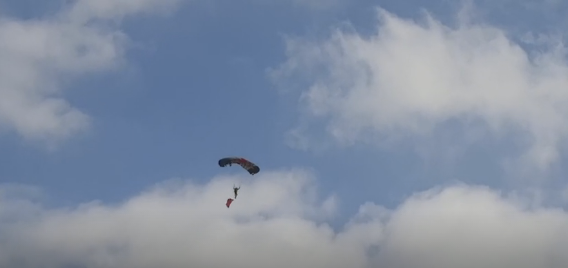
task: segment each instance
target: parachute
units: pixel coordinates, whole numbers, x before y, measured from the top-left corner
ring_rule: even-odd
[[[242,157],[226,157],[219,160],[218,163],[220,167],[224,167],[228,165],[232,167],[232,164],[237,164],[239,165],[246,170],[252,175],[257,174],[260,170],[260,168],[255,164]],[[240,188],[240,186],[238,187],[233,186],[233,188],[235,199],[229,198],[228,198],[226,203],[226,207],[229,208],[232,203],[237,197],[237,192]]]
[[[224,167],[228,165],[230,166],[233,164],[238,164],[246,170],[252,175],[257,174],[260,170],[260,168],[255,164],[251,162],[244,158],[238,157],[227,157],[219,160],[218,163],[220,167]]]

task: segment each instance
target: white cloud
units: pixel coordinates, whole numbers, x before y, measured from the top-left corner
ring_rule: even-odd
[[[355,268],[359,267],[410,268],[496,267],[509,268],[559,268],[568,266],[568,216],[565,211],[540,208],[529,209],[524,204],[502,196],[486,188],[461,185],[419,193],[409,199],[393,212],[371,203],[364,204],[343,230],[335,231],[320,221],[331,214],[325,204],[318,196],[314,178],[308,173],[296,170],[288,172],[266,172],[257,176],[219,177],[204,185],[196,185],[179,180],[168,181],[115,207],[95,202],[70,209],[48,210],[38,205],[25,207],[19,206],[19,214],[10,214],[11,220],[0,225],[0,267],[121,267],[125,268],[164,267],[296,267]],[[224,205],[224,200],[232,195],[231,186],[240,182],[243,186],[239,197],[228,210]],[[4,198],[0,205],[0,218],[6,219],[4,212],[16,203]]]
[[[111,1],[91,0],[79,0],[65,7],[55,16],[32,20],[21,20],[16,18],[0,17],[0,92],[0,125],[7,129],[13,129],[25,138],[31,140],[38,140],[52,144],[87,129],[90,124],[90,118],[65,100],[62,91],[69,79],[94,72],[111,70],[123,63],[123,57],[127,38],[119,29],[111,24],[104,24],[129,15],[135,15],[142,12],[153,12],[164,7],[171,7],[177,1],[151,0],[115,0]]]
[[[458,121],[467,136],[459,138],[455,145],[465,142],[473,143],[488,135],[506,141],[514,141],[525,150],[522,157],[526,164],[544,171],[557,160],[568,135],[568,66],[565,61],[565,47],[561,42],[548,43],[547,47],[540,46],[538,51],[527,51],[509,38],[506,32],[489,25],[463,23],[451,29],[428,15],[422,23],[400,18],[383,10],[379,10],[378,32],[370,36],[363,36],[353,31],[337,29],[328,40],[311,40],[291,37],[287,43],[288,60],[271,74],[280,82],[288,80],[306,81],[308,89],[303,92],[301,100],[306,116],[312,118],[291,133],[299,138],[303,147],[315,141],[305,142],[314,119],[325,119],[325,132],[343,145],[363,140],[400,141],[434,139],[444,124]]]
[[[565,267],[568,263],[568,259],[564,253],[568,248],[568,214],[560,209],[540,209],[529,210],[521,204],[505,199],[489,189],[478,187],[457,186],[437,191],[432,191],[415,196],[401,207],[390,220],[386,229],[390,237],[385,240],[383,249],[378,258],[380,262],[390,268],[403,267],[491,267]]]

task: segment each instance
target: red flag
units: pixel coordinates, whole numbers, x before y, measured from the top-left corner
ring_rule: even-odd
[[[231,204],[233,201],[233,200],[234,199],[231,198],[227,199],[226,205],[228,209],[229,208]]]

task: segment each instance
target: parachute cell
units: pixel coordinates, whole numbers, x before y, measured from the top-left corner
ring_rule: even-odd
[[[246,170],[252,175],[257,174],[260,170],[260,168],[255,164],[244,158],[238,157],[227,157],[219,160],[218,163],[220,167],[224,167],[228,165],[230,166],[233,164],[237,164],[239,165]]]

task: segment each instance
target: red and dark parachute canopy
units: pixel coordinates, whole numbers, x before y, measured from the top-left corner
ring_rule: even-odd
[[[220,167],[224,167],[228,165],[230,166],[233,164],[237,164],[244,168],[246,170],[252,175],[257,174],[260,170],[260,168],[255,164],[251,162],[244,158],[238,157],[227,157],[219,160],[218,163]]]
[[[233,201],[232,197],[231,199],[230,197],[229,199],[227,199],[226,206],[228,209]]]

